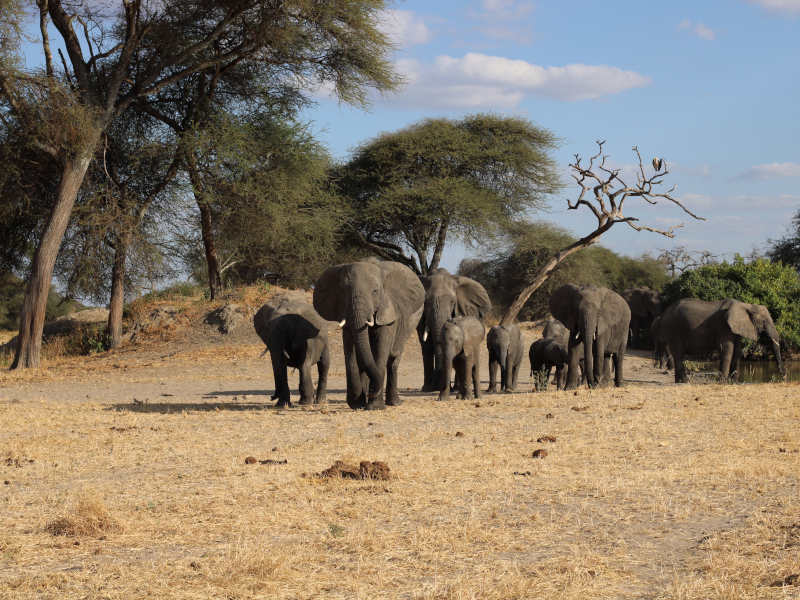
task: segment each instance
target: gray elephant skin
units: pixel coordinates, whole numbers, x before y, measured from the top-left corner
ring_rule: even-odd
[[[480,397],[480,352],[485,333],[485,329],[482,322],[476,317],[467,316],[453,318],[445,323],[441,331],[442,339],[443,366],[441,380],[439,386],[439,400],[447,400],[450,392],[450,375],[451,367],[455,369],[455,385],[458,397],[469,399],[473,397]]]
[[[653,322],[663,311],[662,301],[659,292],[646,287],[626,289],[621,295],[628,304],[631,312],[630,329],[630,344],[632,348],[643,348],[647,346],[647,339]]]
[[[324,271],[315,284],[313,296],[314,307],[324,319],[341,322],[347,383],[347,403],[351,408],[384,409],[386,404],[397,405],[401,402],[398,390],[398,368],[406,340],[417,325],[422,314],[425,294],[423,285],[411,269],[397,262],[370,259],[361,261],[333,266]]]
[[[650,338],[653,348],[654,367],[671,369],[674,367],[672,359],[669,354],[667,347],[666,339],[661,327],[661,314],[653,320],[650,329]]]
[[[668,307],[662,315],[660,329],[675,365],[675,381],[679,383],[689,381],[684,362],[686,356],[707,355],[716,350],[720,352],[720,372],[723,377],[737,377],[743,339],[757,340],[771,349],[778,363],[779,370],[783,371],[780,349],[779,336],[766,306],[750,304],[729,298],[720,301],[710,302],[694,299],[679,300]]]
[[[275,392],[273,399],[278,398],[277,406],[291,406],[287,372],[288,367],[298,368],[299,374],[300,404],[324,403],[326,399],[327,379],[330,361],[326,323],[310,304],[300,299],[280,296],[260,308],[253,318],[254,327],[270,354],[275,384]],[[315,394],[312,379],[312,369],[315,364],[318,371],[318,382]]]
[[[517,324],[512,324],[507,326],[499,325],[492,327],[485,338],[489,357],[489,385],[487,392],[497,392],[497,372],[500,371],[500,386],[502,392],[513,392],[516,388],[519,370],[523,357],[523,346],[521,330]]]
[[[615,372],[614,377],[616,387],[623,385],[624,375],[624,355],[627,343],[630,320],[630,308],[622,297],[608,288],[596,286],[579,286],[567,284],[555,290],[550,298],[549,303],[551,313],[568,328],[570,333],[568,350],[569,354],[569,364],[567,380],[567,388],[577,387],[579,375],[579,344],[583,341],[584,371],[588,386],[594,387],[602,383],[606,371],[604,363],[607,355],[612,357]]]
[[[424,312],[417,329],[422,351],[424,376],[422,391],[438,391],[441,378],[442,353],[441,348],[441,332],[446,320],[460,316],[474,316],[481,320],[488,314],[491,308],[491,301],[484,287],[479,283],[468,277],[451,275],[445,268],[437,268],[422,279],[425,290]]]
[[[558,319],[549,319],[545,325],[542,333],[543,337],[533,342],[529,349],[529,359],[531,367],[531,376],[538,372],[544,372],[547,381],[551,372],[555,366],[555,381],[556,389],[564,389],[566,385],[568,358],[569,331]],[[577,348],[578,355],[582,354],[583,350],[582,343]],[[579,362],[582,373],[582,359]]]

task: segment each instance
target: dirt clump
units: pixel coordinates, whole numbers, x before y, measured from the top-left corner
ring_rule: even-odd
[[[464,433],[460,431],[458,431],[455,433],[455,437],[464,437]]]
[[[585,412],[589,410],[589,406],[574,406],[570,408],[572,409],[570,410],[577,412]]]
[[[545,416],[546,419],[553,419],[554,417],[555,416],[551,413],[547,413]]]
[[[390,469],[386,463],[381,461],[361,461],[358,466],[344,462],[340,460],[336,460],[332,466],[318,474],[317,476],[323,478],[338,478],[364,480],[386,480],[390,479]]]
[[[799,586],[800,586],[800,574],[795,573],[773,582],[770,585],[770,587]]]
[[[548,454],[547,450],[543,449],[537,449],[532,453],[532,457],[534,458],[538,458],[542,459],[546,457]]]
[[[544,435],[535,440],[539,443],[545,443],[543,442],[553,443],[557,441],[557,437],[549,435]]]
[[[255,464],[259,461],[253,456],[249,456],[244,459],[245,464]]]

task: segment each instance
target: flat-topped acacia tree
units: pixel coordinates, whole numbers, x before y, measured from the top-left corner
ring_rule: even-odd
[[[621,169],[611,169],[606,166],[607,155],[603,151],[604,141],[597,141],[598,152],[590,157],[587,165],[576,153],[574,162],[570,163],[571,175],[580,189],[578,197],[575,201],[567,200],[569,210],[575,210],[584,207],[592,212],[597,220],[597,226],[593,231],[555,253],[542,267],[531,283],[522,290],[503,315],[500,324],[507,325],[513,323],[522,308],[533,293],[544,283],[555,268],[570,255],[594,243],[617,223],[625,223],[637,232],[648,231],[670,238],[674,237],[674,230],[682,225],[663,230],[642,224],[638,217],[624,215],[625,203],[629,198],[638,198],[651,205],[666,201],[678,207],[686,214],[697,220],[706,220],[695,214],[673,196],[674,186],[665,191],[658,191],[669,171],[666,160],[659,158],[652,159],[652,170],[644,164],[638,147],[634,146],[633,151],[637,158],[637,182],[633,185],[627,185],[621,174]]]
[[[368,88],[391,89],[398,81],[387,58],[392,45],[377,26],[385,0],[175,0],[168,2],[141,0],[119,0],[112,2],[37,0],[43,68],[33,71],[22,68],[22,24],[30,5],[23,0],[0,0],[0,114],[25,129],[28,141],[57,165],[60,176],[55,198],[31,262],[13,368],[38,367],[46,303],[56,257],[78,193],[92,160],[102,148],[103,138],[111,123],[131,106],[155,97],[158,93],[196,75],[222,73],[225,69],[248,64],[269,65],[286,80],[302,85],[330,84],[344,101],[363,102]],[[49,37],[51,23],[59,38],[54,56]]]

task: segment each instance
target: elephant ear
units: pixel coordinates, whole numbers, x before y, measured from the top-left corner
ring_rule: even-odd
[[[491,301],[487,292],[481,284],[470,278],[462,276],[455,276],[456,283],[457,309],[460,314],[466,316],[475,316],[481,320],[488,314],[491,309]]]
[[[725,317],[726,322],[734,334],[753,340],[757,339],[758,335],[750,314],[745,304],[737,301],[728,301]],[[725,309],[725,303],[722,308]]]
[[[325,270],[315,283],[313,295],[313,307],[322,318],[328,321],[340,321],[346,317],[345,313],[344,300],[345,296],[342,292],[342,280],[344,272],[348,265],[336,265]]]
[[[399,263],[391,261],[380,262],[380,266],[383,276],[383,285],[384,297],[376,313],[376,325],[387,325],[393,322],[400,316],[409,316],[421,309],[425,300],[425,289],[416,274],[409,268]]]

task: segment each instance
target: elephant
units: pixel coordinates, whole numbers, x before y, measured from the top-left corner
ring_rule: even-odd
[[[275,392],[272,398],[278,400],[277,407],[291,406],[287,374],[288,366],[299,369],[300,404],[325,403],[326,399],[327,379],[330,361],[326,323],[310,304],[300,299],[284,295],[274,299],[260,308],[253,318],[255,330],[266,346],[265,353],[269,351],[273,369],[275,385]],[[316,394],[313,387],[311,370],[314,365],[318,366],[318,380]]]
[[[627,344],[631,313],[628,305],[620,295],[607,288],[598,286],[577,286],[573,284],[567,284],[554,291],[549,300],[550,312],[569,329],[570,334],[568,347],[569,361],[567,388],[577,387],[579,366],[579,344],[583,341],[584,371],[588,386],[594,387],[602,383],[611,366],[605,364],[606,355],[612,356],[615,371],[614,378],[616,387],[622,386],[624,379],[624,355]]]
[[[441,377],[441,366],[443,362],[441,347],[441,332],[445,322],[452,318],[462,316],[475,316],[482,321],[491,309],[491,301],[484,287],[479,283],[468,277],[451,275],[445,268],[438,268],[431,271],[423,280],[425,291],[424,312],[417,329],[422,351],[423,361],[424,381],[422,391],[433,391],[438,390]]]
[[[745,303],[735,299],[727,298],[723,300],[710,302],[697,299],[682,299],[670,305],[662,314],[660,329],[674,362],[676,383],[688,382],[688,375],[683,361],[687,355],[708,354],[715,350],[720,351],[720,372],[723,377],[738,378],[738,367],[741,356],[742,338],[756,340],[770,347],[777,361],[779,370],[783,372],[780,348],[779,335],[766,306]]]
[[[519,370],[523,356],[523,345],[521,332],[517,323],[506,326],[498,325],[491,328],[485,338],[489,356],[489,375],[490,381],[487,392],[495,392],[497,387],[497,372],[499,366],[500,374],[500,386],[502,392],[513,392],[516,387]]]
[[[354,409],[384,409],[387,404],[394,406],[401,404],[398,388],[398,369],[406,340],[416,326],[422,314],[426,290],[412,269],[396,262],[367,259],[361,261],[333,266],[325,270],[316,282],[313,294],[314,307],[325,320],[338,321],[342,332],[347,384],[347,404]]]
[[[653,320],[650,329],[650,337],[653,347],[654,366],[660,368],[673,369],[673,361],[667,349],[665,336],[661,329],[661,314]]]
[[[569,331],[558,319],[549,319],[545,325],[542,338],[533,342],[529,349],[529,359],[531,367],[531,376],[538,372],[544,371],[548,380],[552,369],[555,366],[555,379],[556,389],[564,389],[566,384],[567,369],[563,367],[568,364]],[[580,360],[581,378],[583,378],[583,360]],[[577,351],[579,356],[584,351],[580,344]]]
[[[476,317],[470,316],[452,318],[444,324],[441,334],[441,340],[443,360],[443,366],[441,379],[439,387],[439,400],[447,400],[450,392],[450,374],[451,366],[456,369],[455,385],[458,396],[467,399],[474,397],[480,397],[480,350],[485,333],[484,324]]]
[[[646,287],[641,287],[624,290],[621,294],[629,306],[631,312],[630,331],[630,345],[637,348],[646,347],[646,335],[650,333],[650,329],[655,318],[659,316],[663,309],[661,297],[658,292]]]

